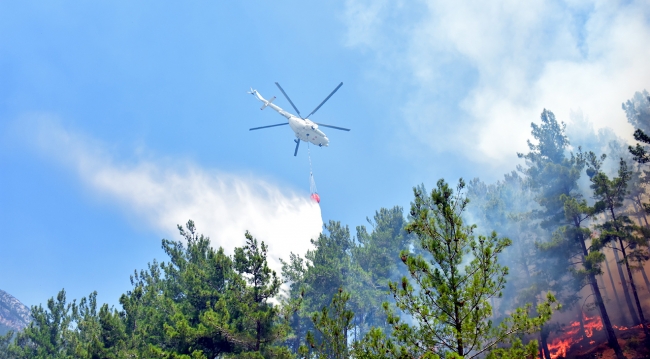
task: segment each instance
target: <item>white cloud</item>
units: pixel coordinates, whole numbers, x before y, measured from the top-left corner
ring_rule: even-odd
[[[526,139],[530,137],[530,122],[538,120],[542,109],[547,108],[554,112],[559,120],[569,122],[571,113],[580,110],[599,128],[612,127],[619,136],[630,139],[633,129],[627,123],[620,105],[637,91],[650,87],[650,6],[647,1],[616,2],[612,1],[552,1],[536,0],[523,2],[511,0],[491,1],[469,0],[452,2],[439,0],[411,2],[409,11],[403,5],[379,8],[370,0],[349,0],[346,18],[348,25],[347,44],[353,48],[370,49],[376,53],[377,63],[373,68],[398,81],[405,77],[412,92],[403,110],[403,116],[410,134],[437,151],[466,151],[466,157],[508,169],[516,152],[526,150]],[[387,19],[400,18],[394,13],[410,11],[418,9],[415,14],[399,24],[401,31],[395,31],[396,23],[387,25]],[[370,21],[368,15],[379,18]]]
[[[120,163],[97,141],[65,129],[56,122],[41,116],[38,120],[23,122],[23,129],[27,131],[43,154],[61,161],[75,170],[84,184],[121,205],[127,212],[145,220],[150,226],[167,234],[168,239],[179,239],[175,224],[185,224],[189,218],[194,220],[200,233],[210,236],[214,247],[222,246],[230,254],[235,246],[242,246],[245,240],[244,233],[247,229],[257,238],[268,243],[272,267],[279,273],[280,265],[278,258],[288,259],[289,252],[304,254],[311,246],[309,239],[318,236],[322,228],[321,208],[308,198],[308,194],[281,187],[266,180],[249,176],[226,173],[215,170],[207,170],[191,164],[159,160],[141,159],[129,164]]]

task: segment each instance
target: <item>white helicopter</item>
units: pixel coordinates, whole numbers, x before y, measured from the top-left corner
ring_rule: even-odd
[[[299,111],[282,88],[278,82],[274,82],[298,114],[298,116],[296,116],[283,110],[283,109],[272,103],[276,98],[275,96],[269,100],[264,99],[258,91],[251,88],[248,93],[253,95],[264,104],[261,108],[262,111],[265,107],[270,107],[289,120],[287,123],[251,128],[249,131],[285,125],[289,125],[296,135],[294,156],[296,156],[299,147],[300,141],[310,142],[321,147],[329,145],[329,140],[325,134],[319,129],[319,126],[331,128],[346,131],[350,131],[350,129],[312,122],[308,117],[312,115],[343,85],[342,81],[307,117],[302,117]]]

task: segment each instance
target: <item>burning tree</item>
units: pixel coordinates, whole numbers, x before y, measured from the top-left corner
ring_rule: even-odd
[[[641,306],[628,255],[628,250],[633,250],[640,246],[646,245],[647,241],[640,233],[640,228],[632,222],[628,216],[620,213],[627,191],[627,184],[632,176],[624,160],[620,160],[619,165],[618,176],[610,180],[607,175],[600,171],[600,161],[594,156],[590,156],[590,169],[591,187],[594,192],[594,197],[597,201],[595,207],[609,215],[610,220],[606,221],[598,226],[601,231],[600,236],[592,242],[592,247],[601,248],[608,244],[616,251],[620,251],[623,257],[622,262],[625,266],[638,313],[647,340],[650,336]],[[634,313],[634,308],[628,303],[630,311]],[[612,246],[615,242],[619,246]]]
[[[551,316],[551,306],[556,300],[549,294],[546,301],[538,306],[536,317],[529,317],[530,307],[518,308],[498,325],[492,322],[492,309],[490,299],[500,297],[505,284],[508,268],[498,264],[498,255],[512,243],[508,238],[499,238],[495,232],[488,236],[473,237],[475,225],[465,225],[462,216],[469,201],[463,194],[464,183],[461,179],[455,192],[444,180],[439,180],[436,187],[429,196],[423,187],[414,188],[415,199],[410,212],[412,220],[406,227],[407,231],[416,235],[422,252],[417,255],[406,250],[399,253],[410,274],[410,279],[404,276],[400,282],[390,282],[390,290],[400,311],[410,315],[417,324],[413,325],[404,321],[385,303],[388,319],[394,329],[392,335],[399,347],[389,342],[386,346],[400,357],[424,358],[452,357],[474,358],[489,352],[500,357],[533,357],[538,349],[535,340],[524,346],[519,338],[520,334],[536,331]],[[377,358],[384,358],[381,350],[371,350]],[[374,339],[368,345],[383,345],[382,341]],[[500,344],[513,344],[508,348],[496,348]]]
[[[540,207],[535,216],[541,221],[541,226],[553,234],[549,240],[538,245],[547,252],[547,257],[554,261],[553,270],[546,273],[554,277],[551,282],[555,282],[554,292],[564,296],[563,302],[574,302],[580,287],[586,282],[590,285],[603,322],[607,330],[608,342],[619,359],[624,357],[615,335],[596,280],[596,275],[600,274],[599,264],[605,257],[599,250],[588,249],[586,241],[589,237],[589,231],[584,224],[595,212],[589,207],[579,192],[578,182],[586,163],[585,155],[580,152],[569,157],[564,154],[570,143],[565,134],[565,123],[559,124],[551,111],[544,110],[541,115],[541,125],[531,124],[533,137],[538,144],[528,143],[530,153],[517,155],[526,160],[526,167],[517,168],[525,175],[530,187],[537,193],[536,200]],[[549,349],[544,339],[548,336],[547,328],[542,328],[542,345],[545,357],[550,358]],[[577,282],[571,280],[571,273]]]
[[[580,279],[582,283],[590,285],[595,299],[596,306],[599,310],[601,318],[606,330],[609,346],[614,349],[616,356],[620,359],[625,358],[618,342],[597,281],[596,276],[602,274],[600,263],[605,260],[605,256],[596,245],[587,246],[587,241],[590,237],[590,230],[583,226],[583,222],[593,216],[596,211],[593,207],[589,207],[584,199],[580,199],[575,197],[563,196],[565,216],[569,223],[561,227],[556,233],[553,242],[548,246],[555,246],[558,251],[565,251],[570,272]],[[582,268],[574,268],[573,264],[580,264]],[[581,323],[583,323],[583,315],[581,310]]]
[[[575,280],[569,275],[558,276],[553,269],[562,267],[561,258],[544,253],[545,249],[535,245],[549,232],[540,227],[539,205],[535,201],[536,192],[531,191],[530,182],[514,171],[495,184],[487,185],[476,178],[469,182],[468,195],[471,201],[471,206],[478,213],[472,213],[472,218],[477,218],[479,226],[490,228],[512,239],[512,246],[506,248],[500,260],[519,274],[510,279],[501,299],[495,304],[495,317],[499,318],[500,312],[531,302],[534,308],[542,295],[551,290],[564,305],[574,303],[577,291],[570,292],[562,290]],[[540,332],[540,348],[546,357],[550,357],[548,338],[553,326],[543,325]],[[563,270],[560,274],[567,274]]]

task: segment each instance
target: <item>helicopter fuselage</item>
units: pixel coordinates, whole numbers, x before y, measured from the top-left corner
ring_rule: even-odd
[[[287,119],[289,125],[294,132],[297,139],[305,142],[309,142],[315,145],[322,146],[329,146],[329,140],[325,134],[319,129],[317,124],[308,119],[303,119],[288,112],[271,102],[276,98],[269,100],[264,99],[256,90],[252,90],[252,94],[259,100],[264,103],[262,110],[267,107],[271,108]]]
[[[295,133],[297,139],[314,144],[320,146],[329,146],[329,140],[325,134],[319,129],[317,124],[314,123],[308,119],[302,120],[301,118],[292,115],[288,120],[289,121],[289,125]]]

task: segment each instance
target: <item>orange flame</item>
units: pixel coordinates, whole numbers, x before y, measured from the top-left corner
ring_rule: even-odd
[[[585,335],[589,338],[593,336],[594,329],[595,330],[599,331],[603,330],[603,324],[600,316],[594,315],[596,316],[590,317],[589,317],[584,314],[583,313],[583,318],[585,331]]]
[[[638,325],[632,327],[620,326],[613,325],[614,328],[620,331],[625,331],[631,329],[639,329],[643,328],[643,326],[642,324],[638,324]]]
[[[566,356],[567,352],[571,346],[574,342],[573,338],[569,337],[564,339],[557,339],[548,345],[549,350],[551,358],[552,359],[558,358],[560,356]]]
[[[583,337],[578,335],[581,329],[581,325],[579,321],[573,321],[566,327],[564,332],[559,337],[555,339],[548,345],[550,353],[551,359],[555,359],[561,356],[565,356],[571,347],[571,346],[580,342],[584,339]],[[603,324],[600,316],[596,315],[590,317],[583,313],[584,334],[587,338],[591,338],[595,331],[599,331],[603,330]],[[596,342],[592,340],[588,343],[592,345]]]

